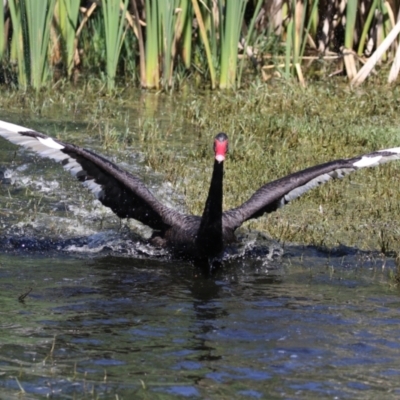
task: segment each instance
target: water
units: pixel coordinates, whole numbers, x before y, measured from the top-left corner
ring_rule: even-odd
[[[389,275],[395,268],[395,261],[377,254],[344,247],[329,255],[312,247],[286,246],[283,252],[275,242],[275,252],[265,251],[272,244],[256,233],[244,231],[247,257],[230,260],[214,277],[207,278],[190,263],[173,260],[141,243],[136,232],[146,236],[149,232],[132,222],[123,224],[110,212],[103,208],[52,162],[37,161],[29,153],[20,152],[14,161],[15,146],[0,141],[0,166],[12,183],[0,185],[0,398],[120,399],[231,398],[336,399],[397,399],[400,395],[398,359],[400,355],[400,301],[398,289],[393,285]],[[159,196],[181,207],[179,195],[163,182],[161,176],[144,169],[138,148],[124,160],[124,167],[142,175]],[[42,119],[43,129],[54,135],[64,124]],[[12,113],[0,114],[0,118],[30,126],[29,121],[14,120]],[[82,122],[75,119],[71,124],[85,130]],[[88,148],[97,146],[89,141]]]
[[[121,257],[51,257],[3,254],[0,258],[0,336],[0,390],[3,398],[14,398],[23,389],[26,393],[23,398],[119,398],[308,398],[397,398],[400,394],[398,359],[400,352],[400,302],[397,290],[389,289],[386,270],[393,267],[393,261],[357,255],[331,256],[328,264],[318,266],[315,250],[294,247],[281,259],[268,262],[264,260],[244,260],[228,263],[213,279],[205,278],[189,264],[148,259],[132,259]]]

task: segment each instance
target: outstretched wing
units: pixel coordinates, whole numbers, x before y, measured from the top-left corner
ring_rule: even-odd
[[[139,178],[123,170],[113,163],[89,150],[53,139],[41,133],[16,125],[0,121],[0,136],[15,144],[31,149],[39,155],[62,163],[63,167],[79,180],[100,200],[102,204],[108,207],[121,218],[133,218],[156,230],[163,230],[174,223],[177,224],[185,216],[161,204],[153,195]]]
[[[266,213],[270,213],[285,205],[310,190],[332,179],[342,178],[352,172],[365,167],[372,167],[393,160],[400,159],[400,147],[373,152],[362,156],[349,159],[337,160],[315,166],[309,168],[289,175],[269,183],[263,186],[259,189],[244,203],[239,207],[226,211],[223,215],[223,228],[234,230],[239,227],[242,223],[250,219],[259,217]]]

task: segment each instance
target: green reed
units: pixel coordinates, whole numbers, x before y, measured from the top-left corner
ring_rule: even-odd
[[[159,88],[160,78],[159,55],[160,40],[159,23],[158,21],[159,17],[159,3],[150,0],[146,0],[146,41],[145,46],[146,50],[145,57],[145,87],[150,88]]]
[[[347,1],[344,12],[335,2],[332,14],[327,17],[318,0],[290,0],[279,2],[264,0],[108,0],[93,3],[89,10],[79,9],[80,2],[71,0],[9,0],[7,4],[9,14],[2,1],[0,11],[0,45],[0,57],[3,67],[1,80],[10,82],[5,73],[10,74],[22,89],[31,86],[37,90],[48,83],[54,69],[60,70],[61,78],[70,78],[74,70],[74,82],[79,74],[106,77],[108,91],[114,89],[117,72],[127,80],[139,82],[142,87],[168,90],[185,82],[188,76],[202,77],[201,85],[213,88],[232,89],[240,87],[243,72],[247,73],[246,83],[252,81],[253,73],[266,80],[272,76],[297,77],[304,87],[305,81],[302,75],[319,68],[326,74],[341,65],[325,62],[333,56],[325,53],[334,50],[349,78],[356,75],[360,67],[356,53],[362,57],[368,44],[376,36],[375,49],[390,32],[395,22],[395,12],[390,3],[383,0],[373,0],[366,11],[357,1]],[[321,44],[321,24],[327,22],[322,18],[330,18],[332,27],[325,43]],[[383,60],[392,61],[397,45],[393,44],[383,55]],[[343,40],[334,30],[342,25],[344,30]],[[271,71],[270,75],[259,72]]]
[[[4,3],[2,2],[0,2],[0,32],[5,32],[4,19],[5,14],[4,13]],[[4,34],[3,34],[1,35],[0,36],[0,60],[2,60],[6,47],[6,38]]]
[[[103,14],[104,30],[105,34],[106,56],[106,66],[107,86],[109,90],[114,89],[115,85],[115,81],[119,58],[126,30],[125,16],[128,5],[128,0],[121,1],[121,2],[113,0],[103,0],[101,9]]]
[[[51,73],[48,61],[48,53],[50,36],[51,22],[53,17],[56,0],[43,0],[39,2],[32,0],[21,0],[15,5],[20,7],[22,42],[26,77],[26,81],[37,91],[49,78]]]
[[[17,58],[18,68],[18,82],[21,88],[25,88],[29,85],[37,91],[48,81],[51,74],[47,60],[48,54],[50,34],[51,22],[54,12],[54,8],[56,0],[45,0],[38,2],[34,0],[10,0],[9,3],[11,18],[13,25],[12,52],[12,57]]]
[[[16,1],[12,0],[8,3],[10,12],[13,29],[9,53],[9,64],[13,65],[17,64],[17,79],[20,87],[25,88],[27,87],[27,77],[25,72],[25,68],[23,48],[22,43],[21,14],[19,5]]]
[[[220,49],[220,72],[219,87],[222,89],[232,89],[236,87],[236,81],[238,57],[238,46],[245,9],[246,4],[246,0],[236,0],[235,2],[227,1],[225,5],[219,2],[219,12],[221,20],[220,28],[220,36],[221,40]]]
[[[184,31],[186,38],[185,56],[184,61],[186,65],[190,66],[190,54],[191,46],[188,46],[188,31],[191,36],[191,14],[192,10],[188,0],[165,0],[161,2],[157,2],[150,0],[146,0],[146,48],[144,64],[146,73],[143,85],[148,88],[169,88],[173,86],[173,81],[174,64],[177,53],[177,48]]]
[[[193,7],[191,1],[184,1],[181,5],[182,10],[179,16],[179,24],[181,24],[181,30],[182,28],[181,37],[181,54],[182,60],[186,69],[188,69],[191,67],[192,51],[192,31],[193,11]]]
[[[198,24],[199,33],[201,38],[201,41],[204,47],[204,50],[206,54],[207,65],[209,72],[211,82],[210,83],[212,89],[216,89],[216,73],[214,65],[214,61],[216,57],[216,39],[215,34],[214,23],[210,23],[208,22],[213,15],[210,10],[210,8],[206,6],[204,2],[199,3],[198,0],[192,0],[194,11]],[[205,10],[204,15],[201,10],[200,5],[201,3]]]
[[[58,24],[61,43],[62,58],[68,78],[71,76],[74,66],[74,58],[76,50],[76,33],[78,22],[80,1],[62,0],[57,1],[56,15],[58,16],[57,20]]]
[[[178,15],[180,14],[178,7],[181,2],[180,0],[165,0],[159,3],[159,10],[160,14],[159,23],[160,23],[159,30],[161,32],[159,53],[161,53],[162,65],[162,87],[167,88],[172,86],[172,78],[174,61],[174,57],[176,53],[176,44],[177,40],[176,35],[181,34],[177,28]]]

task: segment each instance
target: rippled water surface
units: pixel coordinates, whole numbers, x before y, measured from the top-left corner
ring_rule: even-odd
[[[213,277],[205,277],[189,263],[171,260],[141,244],[134,232],[119,221],[112,213],[101,207],[54,163],[38,160],[26,151],[16,151],[16,147],[0,139],[0,172],[11,181],[0,186],[0,398],[129,399],[205,398],[212,399],[321,399],[396,399],[400,397],[400,297],[389,276],[395,269],[395,260],[372,253],[363,253],[344,248],[329,254],[305,247],[290,246],[273,254],[266,252],[257,237],[248,257],[230,261]],[[123,166],[143,177],[158,197],[181,208],[180,196],[158,175],[142,166],[139,146],[126,157],[118,153]],[[59,122],[31,121],[35,127],[42,126],[54,136],[65,123]],[[69,131],[77,130],[76,139],[82,143],[86,125],[76,118],[68,126]],[[14,114],[0,112],[0,118],[31,126],[28,120],[20,119]]]
[[[386,269],[393,268],[392,261],[352,255],[330,257],[328,263],[312,250],[293,248],[279,261],[249,260],[228,263],[214,278],[205,278],[188,263],[107,257],[101,258],[53,257],[0,255],[0,389],[11,398],[24,390],[24,398],[36,398],[40,395],[52,395],[61,398],[175,398],[183,397],[216,398],[398,398],[400,394],[399,373],[400,301],[398,292],[389,288]]]

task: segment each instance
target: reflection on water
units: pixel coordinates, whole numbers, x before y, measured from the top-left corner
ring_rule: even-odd
[[[26,396],[51,395],[61,398],[161,398],[193,397],[224,398],[366,398],[397,398],[400,394],[398,359],[400,355],[400,301],[397,291],[389,287],[386,270],[393,267],[393,260],[386,260],[385,270],[381,259],[354,255],[317,257],[311,249],[288,249],[289,256],[269,264],[260,260],[232,261],[212,279],[205,278],[188,263],[107,257],[96,259],[33,257],[0,255],[0,382],[1,392],[13,397],[24,389]],[[31,288],[31,292],[21,302],[17,299]]]

